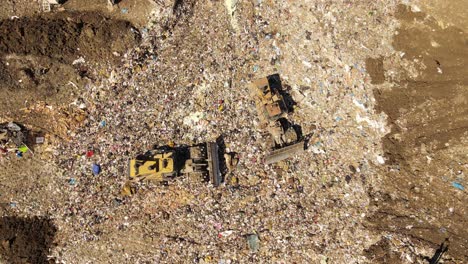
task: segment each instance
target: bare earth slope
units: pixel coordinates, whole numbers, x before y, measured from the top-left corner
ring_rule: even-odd
[[[372,221],[379,229],[407,235],[414,241],[420,241],[430,244],[435,248],[447,238],[450,242],[448,253],[455,259],[460,261],[468,259],[467,202],[466,192],[453,186],[458,183],[466,187],[466,176],[468,168],[468,75],[468,40],[466,28],[460,27],[464,23],[444,25],[443,21],[423,12],[412,12],[409,7],[399,6],[397,16],[401,21],[401,26],[394,38],[393,45],[403,60],[403,64],[394,58],[385,58],[379,68],[375,69],[375,63],[367,63],[372,79],[380,80],[383,72],[386,72],[387,81],[395,82],[391,90],[384,85],[375,91],[379,109],[387,114],[392,130],[384,139],[383,143],[388,163],[387,171],[382,171],[383,180],[377,188],[375,205],[378,209]],[[390,71],[398,71],[400,76],[392,76]]]

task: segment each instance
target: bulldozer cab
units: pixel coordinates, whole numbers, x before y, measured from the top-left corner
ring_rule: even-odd
[[[151,156],[145,156],[130,160],[130,177],[133,178],[144,177],[149,180],[163,180],[165,176],[174,174],[174,167],[173,152],[169,152],[165,153],[157,153]]]
[[[263,116],[264,120],[267,122],[273,122],[285,116],[288,111],[284,100],[278,89],[274,88],[270,85],[270,79],[267,77],[259,79],[252,82],[251,87],[252,92],[257,98],[257,107],[259,111]]]
[[[274,121],[282,117],[284,112],[283,109],[284,109],[282,106],[281,101],[277,101],[269,104],[265,104],[264,106],[265,110],[264,112],[265,114],[267,119],[271,121]]]

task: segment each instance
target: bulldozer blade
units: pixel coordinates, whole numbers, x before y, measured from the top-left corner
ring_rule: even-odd
[[[213,142],[209,142],[208,144],[207,142],[208,167],[208,171],[211,182],[215,187],[219,186],[222,180],[222,174],[221,176],[220,166],[219,161],[220,163],[219,155],[218,150],[219,152],[219,148],[217,144]]]
[[[266,155],[265,162],[267,164],[272,164],[291,157],[300,152],[304,151],[304,141],[303,141],[298,142],[298,143],[278,149],[273,151],[267,156]]]

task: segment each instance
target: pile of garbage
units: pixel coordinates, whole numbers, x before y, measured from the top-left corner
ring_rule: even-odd
[[[53,253],[63,259],[71,259],[85,250],[88,261],[104,261],[110,253],[119,261],[183,262],[190,259],[205,262],[229,263],[238,261],[285,262],[324,262],[342,263],[350,259],[363,260],[364,256],[356,258],[356,252],[361,252],[380,238],[360,227],[368,213],[369,199],[366,190],[372,182],[372,165],[381,163],[382,155],[378,142],[385,132],[385,117],[373,111],[372,87],[367,82],[363,61],[368,51],[350,46],[347,52],[337,47],[335,43],[350,45],[349,39],[330,29],[331,25],[348,33],[349,20],[362,8],[354,8],[345,15],[339,5],[318,5],[314,15],[322,16],[329,25],[315,30],[302,28],[300,21],[316,20],[298,4],[284,2],[271,6],[261,1],[252,7],[238,4],[235,15],[245,19],[237,19],[238,33],[232,27],[223,5],[198,5],[165,34],[149,31],[140,46],[123,56],[123,67],[109,70],[108,76],[88,86],[80,96],[88,115],[81,127],[71,133],[71,143],[63,144],[57,150],[57,163],[66,170],[65,203],[51,211],[61,231],[61,241],[67,241],[66,245],[60,243]],[[140,183],[133,197],[120,197],[120,190],[128,178],[129,160],[157,145],[194,145],[215,140],[222,135],[226,144],[226,151],[238,153],[239,161],[235,169],[225,177],[224,185],[217,187],[182,177],[166,185],[155,183]],[[271,148],[268,132],[258,128],[258,114],[248,86],[254,79],[280,72],[285,91],[297,101],[290,119],[302,126],[302,135],[316,135],[306,151],[272,165],[266,165],[264,161]],[[378,19],[385,19],[388,7],[379,4],[372,7],[378,9]],[[334,19],[332,12],[343,13],[340,20]],[[86,250],[91,247],[98,248],[91,254]],[[313,54],[303,46],[313,47]],[[365,35],[355,42],[364,41]],[[365,15],[362,19],[373,20]]]
[[[29,131],[25,127],[20,125],[13,122],[0,124],[0,155],[3,156],[9,153],[15,153],[18,157],[22,157],[23,153],[27,152],[29,149],[26,144],[28,143],[29,138]]]
[[[60,169],[49,188],[52,201],[50,207],[37,209],[36,213],[46,213],[52,216],[59,230],[57,237],[58,244],[50,254],[59,261],[72,262],[79,258],[84,262],[112,262],[223,263],[250,262],[279,263],[366,263],[367,259],[360,253],[382,238],[361,226],[369,212],[370,200],[367,191],[373,184],[374,167],[385,163],[379,141],[387,131],[384,115],[376,113],[371,84],[364,66],[364,58],[390,52],[391,27],[396,26],[391,14],[395,5],[392,1],[350,3],[319,1],[313,4],[302,1],[256,1],[242,4],[235,1],[225,1],[231,13],[226,14],[225,5],[215,2],[196,4],[191,1],[175,1],[183,6],[174,5],[168,18],[161,18],[165,26],[141,29],[143,40],[140,45],[122,56],[122,68],[112,68],[88,85],[77,99],[87,116],[76,129],[67,131],[68,141],[62,142],[55,150],[55,162]],[[219,187],[182,177],[168,184],[139,182],[135,195],[126,198],[120,195],[122,187],[128,179],[129,161],[157,145],[193,145],[217,140],[221,135],[224,139],[226,151],[238,153],[238,160]],[[265,159],[271,149],[268,132],[257,128],[260,122],[255,104],[248,87],[252,80],[280,72],[285,91],[297,102],[289,115],[294,122],[301,125],[301,135],[315,135],[308,143],[310,147],[285,160],[267,166]]]

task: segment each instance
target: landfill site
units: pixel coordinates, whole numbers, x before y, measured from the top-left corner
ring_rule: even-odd
[[[468,180],[468,2],[464,0],[356,0],[200,0],[1,0],[0,9],[0,263],[321,263],[468,263]]]

